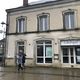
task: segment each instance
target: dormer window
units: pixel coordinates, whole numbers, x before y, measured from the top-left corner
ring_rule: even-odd
[[[49,30],[49,15],[47,14],[41,14],[43,15],[39,15],[38,18],[38,31],[45,31]]]
[[[18,18],[16,22],[17,24],[16,29],[18,33],[22,33],[25,32],[26,26],[26,18],[25,17],[21,17],[19,18]]]

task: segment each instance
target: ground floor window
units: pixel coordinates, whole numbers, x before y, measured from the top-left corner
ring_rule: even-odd
[[[80,64],[80,47],[62,47],[62,62],[65,63],[76,64]]]
[[[52,63],[52,41],[48,40],[40,40],[36,42],[37,44],[37,56],[36,54],[37,58],[36,56],[36,62],[39,63]]]

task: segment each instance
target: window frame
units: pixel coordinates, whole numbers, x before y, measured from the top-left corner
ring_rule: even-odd
[[[45,64],[50,63],[45,61],[47,60],[45,59],[52,59],[53,60],[53,54],[52,41],[50,40],[40,40],[36,41],[36,46],[38,51],[38,47],[42,47],[43,52],[42,50],[43,54],[39,55],[38,54],[37,52],[36,55],[36,64]],[[51,54],[52,53],[51,55],[45,55],[48,53],[46,52],[47,46],[51,47],[51,52],[52,50]],[[37,59],[42,59],[43,61],[41,63],[37,61],[39,60]],[[46,43],[46,41],[50,41],[52,43]],[[52,64],[53,61],[50,62]],[[41,43],[38,43],[39,42]]]
[[[61,57],[62,55],[61,60],[62,64],[76,64],[76,56],[75,47],[67,47],[63,47],[61,48],[62,52]],[[68,51],[68,55],[66,56],[63,55],[63,49],[67,49]],[[68,62],[64,62],[63,59],[63,58],[67,57],[68,57]],[[71,48],[72,48],[73,52],[73,55],[71,55]],[[73,61],[72,63],[72,59],[73,57]]]
[[[73,9],[69,9],[67,10],[66,10],[62,12],[63,20],[63,28],[67,30],[70,29],[68,30],[73,29],[77,28],[77,10]],[[71,18],[70,20],[70,15],[72,12],[74,15],[74,26],[71,26],[71,20],[70,22]],[[65,23],[65,16],[66,14],[70,14],[68,15],[69,22],[69,26],[66,26]]]
[[[24,53],[26,53],[26,40],[17,40],[15,43],[15,54],[16,52],[15,56],[19,51],[19,46],[24,46]],[[23,45],[24,44],[19,45],[18,43],[19,43],[22,42],[25,44]]]
[[[26,32],[26,30],[27,28],[26,27],[27,26],[27,22],[26,22],[27,21],[27,18],[25,16],[20,16],[20,17],[16,18],[16,31],[17,33],[23,33]],[[21,21],[19,22],[19,21]],[[20,22],[22,22],[20,23]],[[20,25],[20,26],[19,25]],[[20,29],[21,28],[21,29]]]
[[[50,14],[48,13],[43,13],[38,15],[37,16],[37,25],[38,23],[37,27],[38,26],[37,30],[41,32],[42,31],[43,32],[44,31],[48,31],[50,28]],[[41,28],[40,22],[40,18],[43,17],[44,17],[47,16],[46,20],[47,18],[47,28],[46,26],[42,26],[43,29],[41,31],[40,26]]]

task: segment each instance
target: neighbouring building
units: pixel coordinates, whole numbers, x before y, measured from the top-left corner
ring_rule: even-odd
[[[5,44],[5,39],[6,38],[0,40],[0,66],[4,66],[5,60],[5,47],[6,49]]]
[[[69,67],[80,68],[80,0],[50,0],[28,3],[28,0],[23,0],[23,6],[17,8],[9,9],[6,10],[7,14],[7,21],[8,27],[7,25],[6,44],[6,56],[5,65],[16,65],[16,55],[19,51],[20,49],[23,50],[26,55],[26,61],[25,65],[30,66],[44,66],[61,67]]]

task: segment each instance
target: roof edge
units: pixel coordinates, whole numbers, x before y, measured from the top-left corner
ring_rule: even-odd
[[[22,6],[16,8],[6,9],[6,12],[9,13],[19,11],[32,9],[44,7],[49,6],[62,4],[74,2],[80,1],[80,0],[59,0],[55,1],[52,1],[48,2],[50,1],[43,3],[36,4],[32,5]]]

